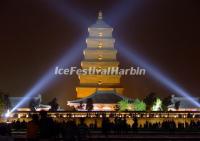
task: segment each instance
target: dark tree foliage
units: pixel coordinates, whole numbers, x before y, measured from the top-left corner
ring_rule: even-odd
[[[162,108],[165,112],[166,110],[167,112],[168,106],[172,104],[171,100],[171,96],[169,96],[165,97],[162,101]]]
[[[4,102],[6,111],[7,110],[11,108],[11,103],[9,98],[9,94],[6,93],[4,96]]]
[[[78,105],[78,109],[83,109],[84,105],[83,107],[83,102],[81,100],[79,107]]]
[[[86,110],[90,111],[93,110],[93,100],[90,98],[88,98],[86,102]]]
[[[178,102],[175,102],[175,109],[178,110],[180,106],[180,101],[176,101]]]
[[[49,104],[51,107],[50,111],[57,111],[59,107],[59,106],[57,102],[57,98],[53,98],[52,101],[49,102]]]
[[[0,91],[0,116],[4,111],[4,102],[2,93]]]
[[[37,104],[34,98],[32,98],[29,103],[29,107],[31,111],[35,111],[36,109],[34,108],[38,105]]]
[[[146,110],[149,111],[150,111],[153,105],[156,100],[156,94],[152,92],[150,93],[145,97],[143,101],[145,102],[146,106]]]
[[[117,105],[119,104],[115,105],[114,109],[115,111],[119,111],[120,109],[119,105]]]
[[[3,112],[9,110],[11,107],[11,103],[9,98],[9,94],[4,92],[0,90],[0,111]]]

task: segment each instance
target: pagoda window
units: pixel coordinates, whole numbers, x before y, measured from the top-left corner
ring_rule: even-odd
[[[104,36],[103,35],[103,33],[99,32],[98,35],[100,37]]]
[[[99,55],[98,58],[98,60],[102,60],[103,59],[101,55]]]
[[[99,80],[98,83],[98,85],[101,85],[102,84],[102,80]]]
[[[102,48],[103,46],[102,42],[99,42],[98,47],[98,48]]]

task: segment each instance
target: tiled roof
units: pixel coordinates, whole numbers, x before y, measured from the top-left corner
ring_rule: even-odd
[[[99,19],[98,19],[95,24],[92,25],[88,28],[112,28],[112,27],[105,23],[103,20]]]
[[[176,102],[180,101],[180,105],[179,108],[199,108],[197,106],[193,104],[190,100],[184,97],[172,97],[172,100],[171,100],[173,104],[173,106]],[[200,98],[193,98],[194,101],[199,102],[200,102],[199,99]]]
[[[93,94],[85,98],[74,100],[69,102],[72,103],[79,103],[81,102],[86,103],[88,98],[91,98],[94,104],[95,103],[104,103],[109,104],[116,103],[124,99],[126,97],[117,94],[113,91],[98,91]]]

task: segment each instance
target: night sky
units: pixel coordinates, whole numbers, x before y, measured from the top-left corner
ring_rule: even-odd
[[[5,92],[9,92],[11,96],[23,96],[45,73],[58,59],[62,57],[63,52],[67,52],[78,39],[87,37],[87,27],[96,21],[98,11],[102,10],[106,23],[106,17],[113,8],[117,5],[126,3],[126,0],[98,0],[61,1],[45,0],[12,0],[8,1],[1,1],[0,6],[0,89]],[[116,38],[116,42],[120,40],[129,45],[132,49],[140,54],[155,65],[179,84],[195,96],[200,96],[200,91],[199,87],[200,81],[200,12],[198,1],[188,0],[133,0],[132,4],[134,4],[127,14],[126,13],[120,22],[113,25],[114,31],[114,38]],[[122,85],[125,89],[125,95],[133,98],[137,97],[141,98],[151,92],[153,92],[162,97],[173,93],[150,76],[146,75],[146,77],[128,76],[122,78]],[[58,77],[56,81],[50,86],[41,91],[45,103],[56,96],[62,106],[69,100],[74,99],[76,95],[75,88],[79,83],[78,78],[75,74],[74,76],[67,76]],[[118,58],[122,67],[132,66],[131,63],[121,56],[119,51]],[[71,64],[74,66],[80,66],[80,62],[83,56],[77,55],[77,59]],[[83,25],[81,18],[88,20],[88,25]],[[83,17],[73,16],[74,12],[68,12],[71,10]],[[86,45],[84,42],[80,48],[85,49]],[[73,52],[75,55],[80,53]],[[121,9],[121,13],[125,12]]]

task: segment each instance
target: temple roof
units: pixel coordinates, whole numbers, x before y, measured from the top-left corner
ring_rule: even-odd
[[[113,28],[107,24],[103,21],[103,16],[101,10],[98,14],[98,18],[95,24],[92,25],[88,28]]]
[[[126,97],[119,95],[113,91],[96,91],[95,93],[85,98],[75,100],[71,101],[68,102],[73,103],[79,103],[81,102],[86,103],[87,101],[87,99],[91,98],[93,102],[93,103],[110,104],[115,104],[124,99]]]
[[[171,103],[172,101],[172,105],[171,105],[168,107],[172,107],[176,104],[175,103],[179,101],[180,103],[179,109],[180,108],[199,108],[191,102],[188,98],[184,97],[178,97],[172,96]],[[196,97],[191,98],[195,100],[193,101],[199,102],[200,98]]]

